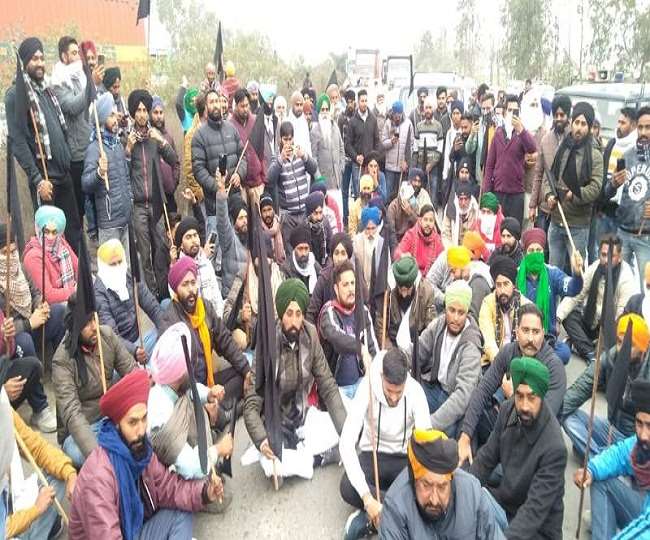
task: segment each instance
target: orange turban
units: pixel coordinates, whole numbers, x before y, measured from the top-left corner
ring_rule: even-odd
[[[640,316],[633,313],[621,316],[619,319],[617,327],[617,336],[624,336],[627,330],[628,324],[631,320],[632,324],[632,341],[633,345],[643,352],[646,352],[650,343],[650,332],[644,319]]]

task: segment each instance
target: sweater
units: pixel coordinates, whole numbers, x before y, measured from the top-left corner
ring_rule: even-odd
[[[645,234],[650,234],[650,223],[644,219],[645,206],[650,200],[650,163],[640,160],[635,145],[624,154],[627,177],[622,187],[621,199],[616,214],[619,226],[625,231],[635,234],[640,230]],[[616,195],[616,188],[612,185],[611,180],[606,185],[605,195],[611,197]]]
[[[306,199],[309,194],[309,188],[310,182],[309,175],[315,175],[317,170],[317,164],[314,158],[306,155],[301,159],[294,155],[289,161],[285,161],[279,153],[272,160],[268,172],[268,183],[273,195],[276,212],[280,209],[292,214],[304,214],[306,210]]]
[[[535,140],[525,128],[519,135],[514,130],[511,138],[507,141],[505,129],[501,127],[496,132],[489,148],[482,185],[483,192],[493,192],[511,194],[524,193],[523,179],[524,175],[524,154],[529,153],[534,153],[536,149]]]
[[[76,282],[64,288],[54,286],[59,282],[61,273],[59,265],[54,263],[51,258],[46,253],[45,268],[45,297],[49,304],[61,303],[66,302],[71,294],[76,291]],[[26,275],[40,291],[43,291],[42,272],[42,245],[37,237],[32,237],[24,248],[23,268]],[[78,264],[78,259],[74,252],[63,236],[61,238],[62,246],[69,251],[74,271],[75,276],[77,276]]]

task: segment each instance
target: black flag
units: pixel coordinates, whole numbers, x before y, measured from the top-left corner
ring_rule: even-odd
[[[136,25],[140,24],[138,20],[149,17],[150,13],[150,0],[139,0],[137,15]]]
[[[72,313],[72,329],[70,337],[70,354],[73,358],[76,354],[79,341],[79,336],[83,328],[94,315],[96,311],[95,298],[89,257],[84,234],[80,241],[78,260],[78,268],[76,298]]]
[[[277,354],[275,317],[273,303],[270,273],[271,272],[266,251],[266,244],[262,238],[262,230],[259,224],[260,217],[259,206],[255,205],[251,210],[251,215],[255,230],[259,232],[254,237],[253,253],[259,253],[258,319],[256,333],[256,392],[264,397],[264,422],[270,446],[275,456],[281,460],[283,443],[282,432],[282,422],[279,395],[279,382],[276,373],[276,362]]]
[[[333,84],[338,85],[338,79],[336,71],[336,69],[334,69],[331,74],[328,81],[326,88]]]
[[[221,23],[220,21],[218,25],[218,30],[213,61],[216,67],[220,82],[223,82],[224,78],[223,51],[223,43]]]
[[[362,355],[362,340],[367,346],[367,337],[365,334],[366,327],[365,307],[362,293],[361,264],[358,259],[355,262],[355,302],[354,313],[355,337],[357,348],[357,358],[362,371],[364,371],[364,365]]]
[[[249,136],[249,145],[252,146],[260,161],[264,161],[264,149],[266,132],[264,120],[263,103],[257,113],[254,125]]]
[[[625,335],[621,348],[616,355],[616,359],[611,374],[607,380],[606,395],[608,410],[608,418],[610,422],[614,421],[624,393],[628,377],[631,354],[632,342],[632,331],[633,323],[629,319]]]
[[[132,279],[137,283],[141,283],[141,275],[137,250],[135,238],[132,226],[128,226],[128,231],[129,239],[128,237],[129,247],[130,268]]]
[[[614,299],[614,294],[616,285],[613,278],[612,257],[614,247],[611,239],[608,244],[608,250],[605,289],[601,317],[600,328],[602,343],[602,350],[607,351],[613,347],[616,343],[616,318],[615,313],[616,307]]]
[[[22,217],[17,185],[16,173],[11,144],[11,139],[7,136],[6,153],[7,151],[6,162],[7,202],[7,216],[11,216],[11,231],[13,236],[16,240],[19,252],[22,253],[25,245],[23,224],[22,223]]]
[[[236,422],[237,418],[236,409],[237,399],[232,399],[230,408],[232,411],[231,417],[229,425],[229,432],[234,441]],[[219,470],[223,473],[232,478],[232,455],[231,455],[224,459]]]
[[[192,363],[190,357],[186,335],[181,335],[181,339],[190,386],[191,393],[196,424],[196,428],[199,458],[201,469],[205,476],[208,472],[207,440],[205,415],[205,411],[201,402],[197,389],[196,380],[194,375]]]
[[[388,239],[382,235],[383,243],[380,256],[379,265],[376,264],[376,252],[373,250],[370,284],[369,288],[370,292],[369,305],[371,314],[373,320],[377,320],[377,311],[383,308],[383,300],[384,292],[389,289],[388,280],[388,272],[390,271],[389,262],[389,252]]]
[[[413,59],[412,55],[409,55],[410,71],[410,76],[409,93],[409,97],[410,97],[414,90],[414,80],[413,63]]]

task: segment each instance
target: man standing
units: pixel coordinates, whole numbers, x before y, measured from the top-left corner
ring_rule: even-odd
[[[650,260],[650,176],[649,168],[650,160],[650,107],[642,107],[637,113],[637,141],[635,147],[628,149],[624,155],[625,163],[625,171],[615,172],[606,188],[606,197],[622,186],[619,207],[616,214],[619,228],[618,234],[622,241],[623,249],[623,257],[631,266],[633,254],[636,258],[638,274],[642,278],[645,266]]]
[[[400,181],[408,170],[411,161],[412,145],[414,136],[412,123],[403,115],[403,106],[401,101],[396,101],[392,106],[389,119],[385,122],[381,137],[383,149],[385,153],[385,170],[388,201],[393,199],[399,187]]]
[[[465,413],[469,399],[478,382],[481,371],[480,361],[481,355],[481,334],[475,321],[468,316],[472,297],[472,290],[465,280],[458,280],[449,285],[445,293],[445,312],[430,323],[419,338],[419,368],[424,375],[422,384],[427,400],[432,426],[444,432],[450,437],[455,438]]]
[[[328,192],[336,198],[337,202],[341,201],[342,176],[345,165],[345,152],[343,140],[337,124],[333,119],[330,100],[324,93],[318,99],[316,105],[318,116],[318,122],[313,124],[311,132],[311,154],[317,162],[320,175],[324,176]]]
[[[514,217],[522,224],[524,216],[524,159],[526,154],[531,154],[536,152],[535,140],[525,128],[520,118],[520,107],[518,99],[513,95],[507,95],[506,100],[506,111],[504,117],[504,125],[497,129],[488,153],[482,185],[483,193],[493,192],[497,195],[504,215]]]
[[[415,130],[417,137],[417,143],[418,151],[414,166],[421,167],[425,170],[428,181],[428,188],[435,198],[438,191],[438,176],[437,171],[443,155],[444,135],[445,131],[441,123],[436,117],[436,103],[433,97],[425,97],[423,108],[423,114]]]
[[[187,481],[167,470],[154,453],[147,437],[147,407],[150,385],[146,370],[136,370],[111,388],[100,400],[100,409],[103,419],[98,439],[99,445],[91,454],[78,479],[71,507],[69,536],[71,540],[82,540],[97,534],[100,538],[149,539],[181,539],[188,540],[192,538],[192,513],[201,510],[208,504],[223,496],[223,485],[215,480]]]
[[[350,405],[339,443],[340,454],[345,470],[340,485],[340,492],[344,501],[357,509],[348,518],[345,529],[345,540],[355,540],[376,532],[379,528],[382,506],[376,498],[376,483],[373,471],[372,445],[377,443],[377,454],[380,492],[386,492],[408,463],[407,454],[408,442],[414,429],[423,430],[431,428],[424,392],[421,387],[409,374],[407,356],[400,350],[395,348],[376,356],[373,362],[367,355],[364,361],[369,372]],[[371,417],[370,406],[375,413]]]
[[[558,421],[545,400],[550,378],[548,367],[535,358],[519,357],[512,360],[510,367],[514,397],[501,405],[495,426],[486,445],[482,447],[470,468],[470,472],[477,477],[490,494],[499,521],[507,538],[529,538],[542,537],[560,540],[562,536],[564,481],[564,473],[567,462],[567,452]],[[488,481],[498,464],[502,467],[503,475],[498,485],[494,486]]]
[[[491,146],[498,125],[497,120],[494,114],[495,100],[494,95],[490,93],[486,93],[482,95],[480,103],[481,118],[473,124],[470,135],[465,144],[465,151],[468,156],[475,155],[475,163],[474,172],[479,185],[483,185],[484,171],[486,165],[489,147]]]
[[[309,299],[308,291],[302,282],[296,279],[288,279],[279,287],[275,296],[275,303],[278,319],[276,326],[276,342],[278,350],[274,358],[279,380],[279,398],[284,438],[282,444],[285,448],[300,451],[308,449],[310,441],[296,433],[303,429],[312,433],[318,431],[330,434],[335,430],[337,438],[343,428],[346,414],[341,397],[322,350],[316,328],[304,319]],[[264,407],[264,385],[257,389],[251,384],[245,395],[244,419],[249,436],[264,458],[261,462],[265,470],[273,471],[269,460],[275,459],[262,418]],[[338,460],[338,448],[335,446],[313,456],[313,464],[318,463],[322,466]],[[325,405],[327,413],[310,406],[309,394],[315,383],[319,397]],[[272,379],[267,378],[264,384],[275,384]],[[303,473],[310,477],[309,471]]]
[[[79,218],[82,223],[85,212],[84,207],[85,198],[81,188],[81,178],[84,166],[84,157],[90,138],[89,108],[88,96],[86,89],[87,84],[94,84],[92,80],[87,82],[77,42],[72,36],[64,36],[59,39],[58,45],[59,61],[55,65],[52,72],[51,85],[63,113],[68,130],[67,139],[71,154],[70,173],[73,184]]]
[[[217,225],[217,233],[220,245],[222,257],[221,263],[222,279],[221,287],[223,298],[227,297],[235,277],[241,273],[249,261],[248,228],[248,208],[238,193],[229,198],[222,177],[217,177],[216,209]]]
[[[614,283],[613,295],[615,306],[615,317],[621,316],[628,301],[638,290],[633,271],[629,264],[622,260],[622,250],[621,241],[617,236],[606,235],[600,239],[599,248],[599,259],[590,265],[586,271],[582,287],[576,295],[570,295],[561,301],[557,309],[557,318],[567,332],[571,344],[579,356],[591,364],[595,355],[595,341],[601,329],[602,306],[604,301],[606,276],[610,245],[611,249],[612,275]]]
[[[347,155],[348,140],[350,136],[348,129],[351,119],[354,117],[356,108],[356,96],[354,91],[350,89],[344,93],[345,107],[344,111],[338,116],[338,125],[343,141],[345,153],[345,165],[342,178],[342,197],[343,215],[344,223],[347,227],[348,211],[348,200],[350,195],[353,199],[357,198],[359,189],[358,182],[359,178],[352,178],[352,164],[354,160]],[[350,187],[352,190],[350,194]]]
[[[481,489],[480,483],[469,473],[457,468],[458,460],[458,450],[456,440],[448,439],[444,433],[436,430],[415,430],[412,434],[407,451],[408,466],[395,480],[388,491],[383,506],[379,540],[404,540],[412,538],[448,538],[486,540],[498,540],[505,539],[497,522],[491,502],[486,490]]]
[[[368,107],[368,97],[366,89],[363,89],[358,92],[358,108],[350,120],[348,127],[347,139],[345,142],[345,151],[352,164],[351,173],[351,177],[355,186],[358,185],[365,156],[372,151],[379,151],[380,147],[380,138],[376,119],[370,111]],[[358,192],[354,188],[353,193]]]
[[[417,130],[419,123],[423,120],[425,111],[425,101],[428,96],[429,92],[428,88],[422,87],[417,89],[417,97],[418,101],[417,106],[411,112],[409,119],[416,130],[416,137],[419,136],[419,132]]]
[[[150,117],[152,126],[157,129],[173,150],[177,158],[175,164],[168,164],[161,154],[159,161],[160,170],[162,177],[162,185],[164,190],[167,207],[169,212],[177,212],[177,207],[175,197],[175,192],[180,180],[180,162],[173,136],[166,128],[164,112],[164,103],[159,96],[153,96],[152,101],[152,105]]]
[[[445,138],[442,173],[441,178],[447,181],[453,175],[452,172],[455,168],[451,168],[452,164],[450,157],[451,151],[455,148],[461,149],[463,145],[461,127],[461,121],[464,113],[462,101],[456,100],[452,101],[449,113],[451,122],[450,126]]]
[[[294,91],[290,98],[290,103],[291,109],[288,114],[287,120],[293,126],[294,138],[297,149],[301,149],[305,152],[307,156],[311,156],[311,145],[309,124],[303,110],[304,98],[300,91]]]
[[[37,37],[30,37],[23,41],[18,50],[20,61],[16,73],[17,81],[8,89],[5,98],[7,125],[13,153],[27,176],[34,210],[41,204],[51,204],[60,208],[66,215],[67,226],[65,232],[66,238],[74,251],[78,252],[82,229],[70,166],[72,157],[68,143],[68,128],[62,109],[52,88],[48,86],[45,80],[45,66],[42,42]],[[42,151],[38,149],[34,125],[36,127]],[[46,170],[42,170],[44,161]],[[25,93],[18,95],[18,91]]]
[[[446,135],[451,126],[451,120],[449,111],[447,107],[447,87],[441,86],[436,89],[436,109],[434,112],[434,118],[442,125],[443,131],[443,142],[446,137]]]
[[[550,175],[546,175],[543,187],[544,199],[551,210],[551,224],[549,228],[549,263],[564,270],[571,255],[571,246],[557,204],[562,204],[565,217],[577,251],[585,258],[587,249],[589,226],[593,211],[593,205],[600,195],[603,178],[603,159],[601,151],[596,147],[590,131],[593,124],[595,114],[592,106],[585,102],[579,102],[573,108],[571,119],[571,131],[563,140],[556,154],[551,168]],[[555,196],[555,192],[560,197],[559,202]],[[551,180],[555,185],[551,186]]]

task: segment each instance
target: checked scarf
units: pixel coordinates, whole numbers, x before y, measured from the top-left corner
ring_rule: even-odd
[[[46,239],[45,243],[46,251],[46,255],[54,264],[58,266],[60,274],[57,283],[57,287],[64,288],[75,285],[76,281],[72,259],[69,249],[64,244],[61,234],[58,234],[54,240],[50,240]],[[41,238],[42,232],[38,231],[39,244],[42,240]]]

